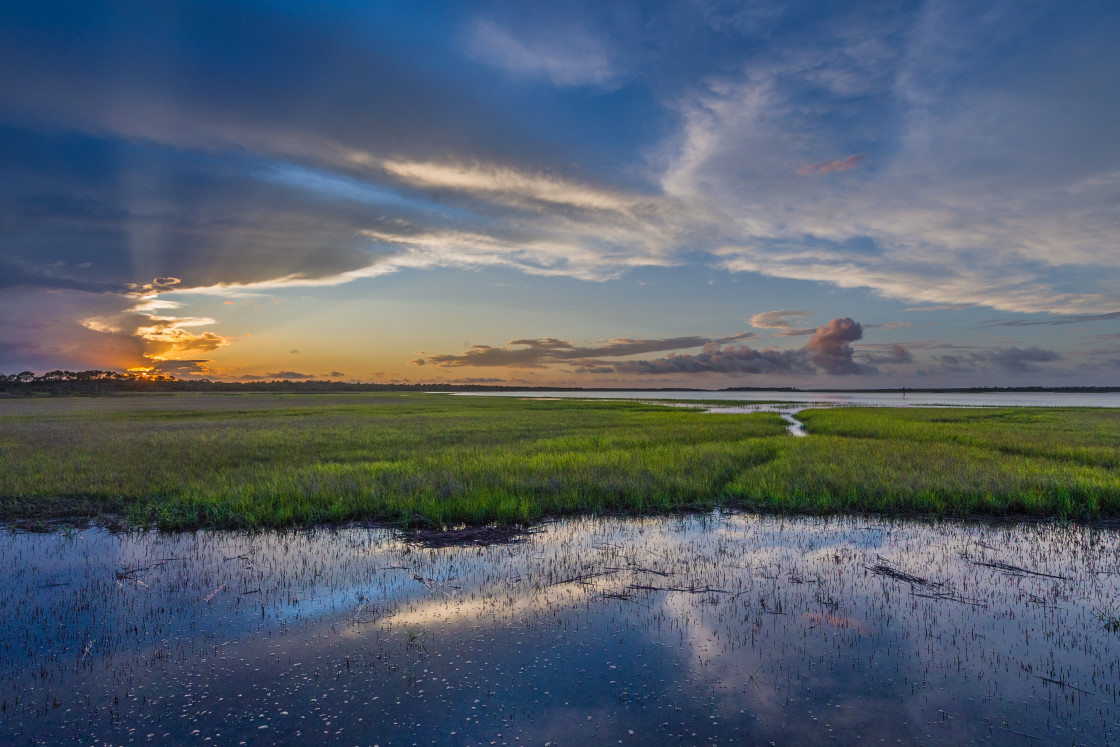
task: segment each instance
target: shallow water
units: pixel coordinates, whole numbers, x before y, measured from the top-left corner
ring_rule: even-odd
[[[1013,407],[1035,406],[1046,407],[1120,407],[1120,393],[1030,392],[906,392],[861,392],[857,391],[809,392],[780,390],[724,391],[520,391],[455,393],[459,396],[491,396],[548,398],[628,399],[651,400],[665,399],[707,401],[777,402],[792,402],[819,405],[897,406],[942,406],[965,407],[990,406]]]
[[[1084,526],[940,524],[862,519],[796,519],[717,513],[692,517],[560,520],[512,543],[429,548],[384,529],[357,527],[276,533],[115,534],[93,528],[65,533],[0,535],[0,672],[0,743],[169,743],[501,744],[819,742],[827,739],[913,743],[1114,743],[1120,739],[1120,640],[1099,616],[1120,602],[1120,533]]]

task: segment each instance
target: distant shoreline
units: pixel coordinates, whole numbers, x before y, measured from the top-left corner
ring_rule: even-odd
[[[52,371],[37,377],[29,373],[8,375],[0,374],[0,397],[43,395],[101,395],[136,392],[260,392],[325,393],[417,391],[484,392],[643,392],[655,393],[676,392],[764,392],[861,394],[886,393],[942,394],[997,393],[1120,393],[1120,387],[1088,386],[1057,387],[1039,386],[910,387],[836,388],[765,387],[743,386],[712,389],[696,387],[596,387],[520,386],[497,384],[452,384],[436,382],[408,383],[373,383],[310,379],[238,382],[178,379],[166,376],[153,377],[105,371]]]

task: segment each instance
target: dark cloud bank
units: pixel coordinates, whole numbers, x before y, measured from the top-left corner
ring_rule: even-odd
[[[460,355],[435,355],[417,359],[416,364],[453,368],[500,366],[514,368],[539,368],[565,364],[580,372],[602,374],[685,374],[708,373],[741,374],[800,374],[861,375],[878,373],[875,366],[853,360],[854,351],[850,344],[862,338],[863,327],[851,318],[838,318],[817,329],[805,346],[794,350],[755,349],[739,343],[755,335],[746,333],[715,339],[704,336],[694,336],[663,339],[616,339],[597,347],[578,347],[567,341],[553,338],[515,340],[502,347],[477,345]],[[681,350],[701,346],[701,352],[695,354],[671,352],[662,358],[617,361],[604,360],[656,352]]]

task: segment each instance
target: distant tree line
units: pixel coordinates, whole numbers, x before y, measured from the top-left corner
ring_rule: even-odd
[[[450,384],[434,382],[412,384],[347,382],[326,380],[275,380],[244,382],[229,382],[206,379],[179,379],[170,375],[94,370],[77,371],[53,370],[40,375],[28,371],[7,375],[0,373],[0,396],[72,395],[91,396],[133,392],[260,392],[327,393],[394,391],[552,391],[558,387],[530,387],[487,384]],[[598,391],[624,391],[624,389],[608,389]]]
[[[343,392],[400,390],[405,391],[430,389],[440,385],[428,384],[374,384],[310,380],[279,380],[244,382],[225,382],[206,379],[179,379],[171,375],[95,370],[74,371],[54,370],[40,375],[27,371],[8,375],[0,373],[0,395],[14,396],[51,395],[99,395],[130,392]],[[488,387],[453,387],[458,390],[483,389]]]
[[[72,371],[53,370],[40,375],[27,371],[8,375],[0,373],[0,396],[68,395],[91,396],[133,392],[261,392],[328,393],[393,391],[600,391],[707,391],[701,389],[618,387],[533,387],[485,384],[451,384],[435,382],[411,384],[346,382],[325,380],[277,380],[242,382],[226,382],[207,379],[179,379],[169,375],[97,370]],[[905,389],[913,393],[978,392],[1050,392],[1093,393],[1120,392],[1120,387],[1057,387],[1026,386],[1022,387],[984,387]],[[731,387],[720,391],[835,391],[790,388]],[[855,392],[899,392],[895,389],[848,390]]]

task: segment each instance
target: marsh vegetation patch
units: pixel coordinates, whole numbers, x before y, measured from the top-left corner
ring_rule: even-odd
[[[1120,517],[1120,409],[840,408],[799,411],[809,438],[792,438],[780,413],[712,414],[654,403],[372,394],[359,396],[198,395],[0,402],[0,519],[96,518],[134,526],[254,528],[373,521],[423,528],[527,523],[570,514],[661,513],[724,507],[792,513],[883,513],[896,515],[1053,517],[1095,521]]]

